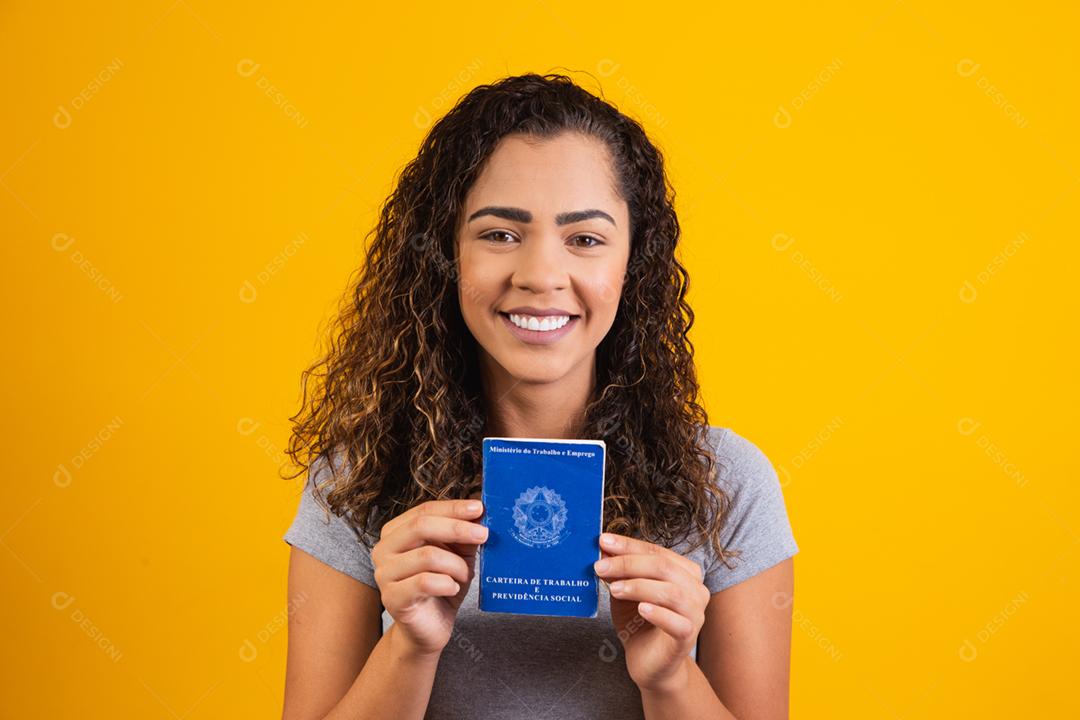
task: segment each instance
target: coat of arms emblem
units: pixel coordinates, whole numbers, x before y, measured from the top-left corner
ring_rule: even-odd
[[[564,538],[567,519],[567,507],[561,496],[556,491],[544,486],[534,486],[522,492],[516,500],[513,509],[514,528],[511,533],[519,542],[530,547],[550,547],[559,543]]]

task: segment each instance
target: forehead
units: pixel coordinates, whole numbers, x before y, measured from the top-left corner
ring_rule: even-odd
[[[467,196],[466,207],[473,208],[490,204],[511,205],[546,214],[587,207],[602,207],[613,210],[625,210],[625,203],[617,194],[614,173],[606,146],[599,140],[576,133],[564,133],[555,137],[541,140],[513,134],[502,139],[489,158]]]

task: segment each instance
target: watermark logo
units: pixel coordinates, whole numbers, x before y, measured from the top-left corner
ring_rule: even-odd
[[[52,249],[58,253],[66,254],[72,263],[76,265],[83,274],[114,303],[119,303],[124,296],[112,282],[77,248],[72,249],[75,242],[73,237],[65,233],[57,233],[52,236],[50,243]]]
[[[102,89],[106,84],[110,82],[124,65],[123,61],[118,58],[114,58],[106,65],[66,104],[60,104],[52,120],[55,127],[62,130],[69,128],[73,123],[74,115],[80,112]]]
[[[236,68],[237,74],[244,78],[250,78],[255,77],[255,85],[260,90],[270,99],[273,104],[279,108],[285,116],[291,120],[300,128],[306,128],[309,120],[293,105],[282,91],[264,74],[260,72],[261,64],[249,58],[243,58],[237,62]]]
[[[789,102],[791,110],[784,104],[780,105],[773,117],[773,123],[777,128],[785,129],[791,126],[795,115],[803,110],[812,98],[816,96],[827,84],[831,82],[844,63],[838,58],[834,58],[830,63],[820,70],[810,82],[797,94]]]
[[[75,599],[69,592],[57,591],[50,597],[50,603],[55,610],[66,613],[69,619],[77,625],[109,659],[115,663],[122,659],[123,654],[116,646],[88,616],[79,607],[74,607]]]
[[[658,128],[663,129],[668,125],[668,120],[660,111],[632,81],[624,74],[619,72],[622,64],[610,58],[601,58],[596,65],[596,73],[603,78],[615,77],[615,84],[630,100],[637,108],[645,120]]]
[[[987,456],[990,460],[1021,488],[1025,487],[1028,481],[1024,473],[1016,464],[1011,461],[1004,451],[985,434],[979,431],[982,423],[970,417],[964,417],[957,420],[957,430],[960,435],[967,437],[975,437],[976,444]]]
[[[276,614],[261,628],[255,633],[254,638],[245,638],[241,644],[238,653],[241,661],[248,663],[255,661],[258,656],[260,647],[266,645],[274,635],[287,626],[288,620],[308,598],[307,594],[302,591],[290,598],[285,609]]]
[[[434,115],[440,114],[456,100],[470,85],[472,80],[478,73],[483,64],[481,58],[475,57],[467,65],[460,69],[442,89],[427,103],[419,106],[413,116],[413,125],[422,130],[426,130],[432,123]]]
[[[959,291],[959,296],[961,301],[968,304],[973,303],[977,300],[980,287],[985,287],[990,281],[1009,261],[1029,239],[1027,233],[1021,232],[990,260],[984,268],[976,274],[975,281],[965,280]]]
[[[305,233],[301,233],[287,244],[256,274],[254,282],[250,279],[245,279],[238,292],[241,302],[248,304],[254,303],[258,299],[259,288],[266,286],[284,267],[287,263],[309,239]]]
[[[123,424],[123,419],[116,415],[94,435],[76,454],[72,456],[68,463],[61,463],[53,473],[53,482],[57,487],[66,488],[72,484],[74,476],[73,470],[78,471],[108,442]]]
[[[799,248],[792,249],[796,239],[785,233],[775,233],[770,242],[774,250],[780,253],[787,253],[790,260],[831,300],[835,303],[842,302],[843,296],[840,291],[816,266]]]
[[[793,626],[801,629],[813,640],[815,644],[825,652],[827,656],[835,662],[839,662],[842,658],[842,654],[837,646],[803,613],[797,608],[793,608],[792,615]],[[772,595],[770,602],[776,609],[792,608],[794,602],[793,594],[784,592],[777,592]]]
[[[956,73],[963,78],[976,77],[976,85],[986,96],[990,98],[994,105],[1000,108],[1004,115],[1011,120],[1018,127],[1022,129],[1027,126],[1027,120],[996,85],[984,74],[980,73],[981,64],[970,58],[963,58],[956,63]]]
[[[962,661],[970,663],[977,659],[980,646],[985,646],[1030,598],[1026,591],[1022,591],[1015,596],[981,628],[975,634],[974,639],[966,638],[957,650]]]

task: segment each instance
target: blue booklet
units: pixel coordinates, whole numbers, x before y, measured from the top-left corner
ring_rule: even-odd
[[[578,440],[488,437],[483,439],[483,522],[489,529],[488,539],[479,548],[479,607],[480,611],[535,615],[597,617],[598,581],[592,565],[601,557],[599,541],[602,525],[606,445],[602,440]]]

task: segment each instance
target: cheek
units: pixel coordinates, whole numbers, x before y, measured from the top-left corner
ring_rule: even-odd
[[[588,286],[589,297],[588,302],[594,314],[606,317],[613,317],[617,309],[622,292],[624,277],[622,268],[614,268],[608,272],[595,278]]]
[[[498,285],[497,275],[493,272],[494,268],[476,262],[466,253],[461,257],[458,269],[458,289],[459,301],[464,315],[477,317],[487,312],[497,299]]]

